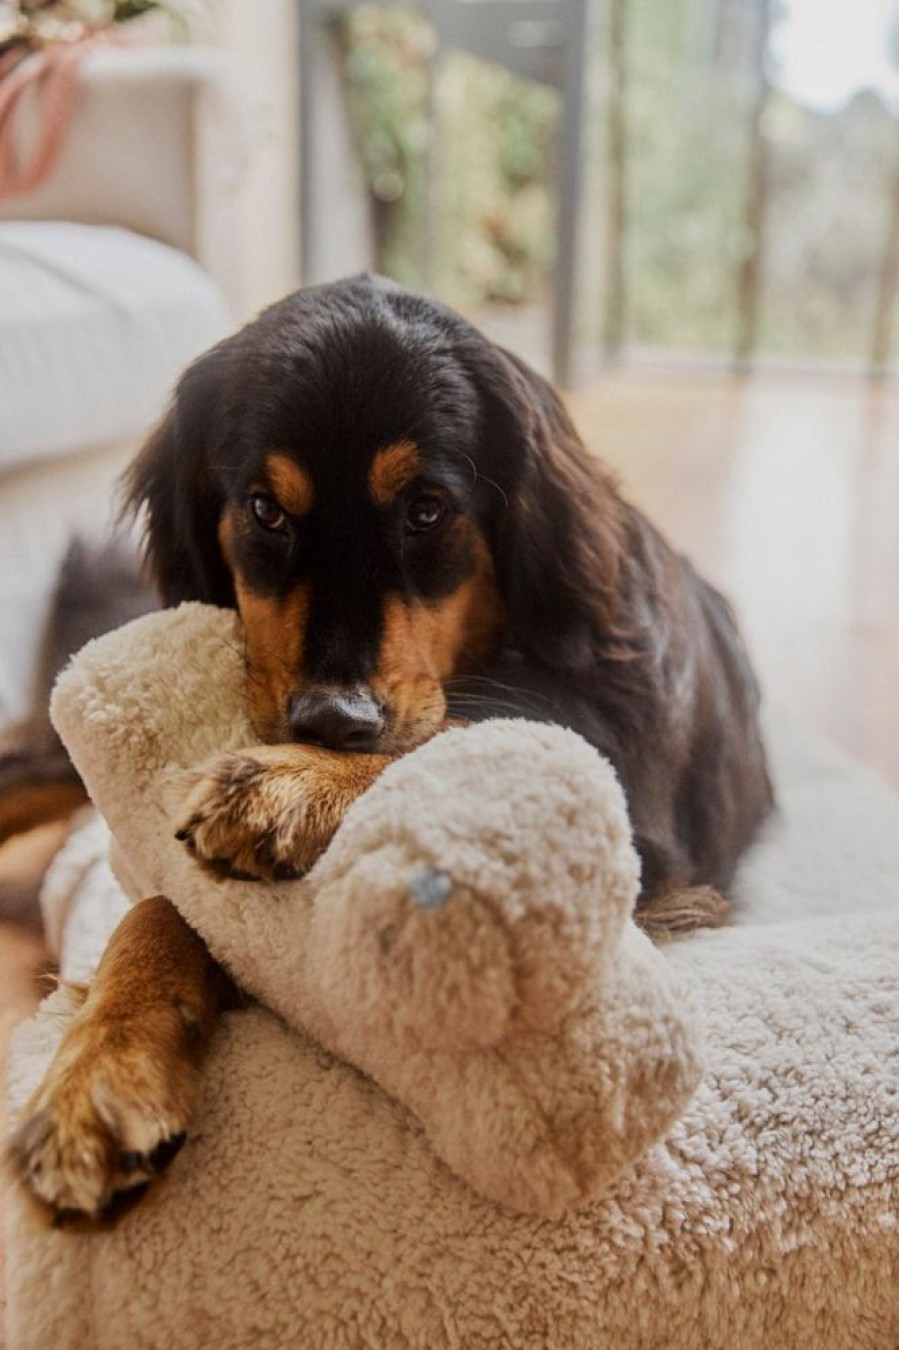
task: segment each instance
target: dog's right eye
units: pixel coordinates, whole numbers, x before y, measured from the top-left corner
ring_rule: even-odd
[[[256,522],[264,529],[270,532],[283,532],[287,526],[287,517],[285,512],[273,498],[265,494],[255,494],[248,500],[251,513]]]

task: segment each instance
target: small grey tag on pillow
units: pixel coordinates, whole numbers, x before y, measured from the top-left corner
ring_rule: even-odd
[[[409,884],[409,893],[413,901],[420,906],[427,909],[438,909],[447,901],[453,890],[452,878],[442,870],[426,866],[413,876]]]

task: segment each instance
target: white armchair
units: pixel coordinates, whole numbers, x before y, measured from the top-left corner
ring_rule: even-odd
[[[227,332],[240,302],[239,191],[246,157],[242,122],[218,54],[201,48],[105,49],[87,56],[81,68],[76,113],[52,175],[38,190],[0,205],[0,726],[18,719],[26,711],[40,638],[61,557],[73,532],[97,536],[113,520],[115,479],[165,405],[176,376],[191,358]],[[17,131],[24,152],[36,133],[36,107],[26,104]]]

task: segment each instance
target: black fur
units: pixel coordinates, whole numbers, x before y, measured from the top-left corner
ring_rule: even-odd
[[[365,677],[376,644],[379,599],[389,590],[431,600],[459,581],[436,542],[408,548],[350,502],[377,449],[408,438],[421,448],[429,479],[445,488],[458,512],[476,520],[493,560],[504,620],[500,635],[479,671],[447,682],[450,710],[471,718],[518,713],[572,726],[613,760],[627,793],[644,867],[644,899],[677,885],[728,885],[738,857],[772,802],[757,718],[759,692],[727,605],[621,496],[598,462],[586,453],[558,397],[546,382],[441,305],[371,278],[362,277],[292,295],[196,363],[182,380],[172,412],[133,468],[128,490],[133,506],[147,509],[148,558],[167,604],[193,598],[232,606],[235,590],[217,535],[224,506],[244,500],[265,453],[274,446],[311,468],[318,495],[315,522],[288,543],[259,540],[250,562],[257,590],[275,593],[302,574],[314,577],[316,614],[309,646],[317,674],[335,680]]]

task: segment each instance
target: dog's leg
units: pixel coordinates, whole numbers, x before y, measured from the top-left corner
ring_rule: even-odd
[[[218,1011],[235,1003],[236,995],[230,981],[168,899],[158,897],[137,903],[114,932],[80,1010],[69,1027],[41,1085],[28,1104],[6,1150],[15,1174],[60,1224],[73,1219],[103,1220],[114,1217],[142,1194],[151,1180],[161,1172],[183,1144],[190,1117],[199,1067],[209,1044]]]
[[[217,756],[186,777],[189,788],[181,809],[178,836],[205,866],[221,874],[255,879],[278,880],[302,875],[323,852],[350,806],[375,780],[391,760],[391,756],[331,751],[301,743],[258,747]]]

